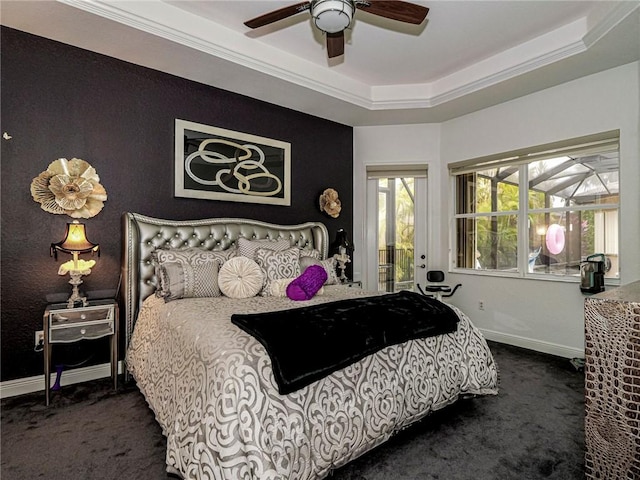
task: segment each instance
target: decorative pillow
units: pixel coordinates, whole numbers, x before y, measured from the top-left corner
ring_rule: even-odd
[[[221,296],[217,284],[218,267],[234,252],[220,251],[212,251],[195,247],[189,247],[181,249],[156,249],[151,254],[152,260],[155,266],[155,272],[157,280],[156,291],[156,296],[172,299],[194,296]],[[177,264],[182,265],[181,274],[175,265],[170,268],[169,272],[163,271],[162,267],[168,264]],[[192,286],[193,280],[203,284],[201,290]],[[215,273],[215,279],[208,278]],[[198,275],[198,280],[194,280],[194,275]],[[217,295],[210,295],[211,292],[217,292]],[[216,263],[214,272],[213,268],[212,263]],[[193,271],[196,266],[198,271]],[[208,292],[206,295],[201,292]],[[217,283],[213,287],[213,282]]]
[[[318,265],[322,266],[325,270],[327,274],[327,279],[325,284],[328,285],[340,284],[341,283],[337,276],[336,267],[336,260],[332,257],[328,259],[324,260],[317,260],[311,257],[300,257],[300,268],[303,273],[309,266],[314,265]]]
[[[161,264],[167,262],[201,263],[211,261],[217,261],[221,265],[230,258],[236,256],[236,249],[232,249],[213,251],[197,247],[188,247],[179,249],[157,249],[152,252],[152,260],[157,264]]]
[[[182,298],[211,297],[218,297],[222,295],[218,283],[218,279],[219,265],[218,261],[208,261],[201,263],[173,262],[164,262],[159,268],[159,281],[160,287],[156,293],[158,296],[163,297],[166,302]]]
[[[286,291],[287,287],[295,278],[286,278],[284,279],[278,279],[270,281],[269,291],[265,292],[265,296],[284,297],[286,296]]]
[[[286,279],[282,279],[272,280],[270,283],[269,291],[265,292],[264,296],[283,297],[287,296],[286,290],[288,286],[295,278],[288,278]],[[323,286],[315,295],[321,295],[325,292]]]
[[[252,259],[254,259],[256,250],[259,248],[267,249],[275,251],[282,251],[290,248],[291,244],[289,240],[285,239],[271,240],[267,239],[257,240],[250,240],[240,236],[237,241],[238,251],[239,255]]]
[[[295,278],[300,275],[300,268],[299,255],[300,249],[296,247],[292,247],[280,252],[262,248],[257,249],[255,253],[255,260],[260,267],[264,277],[264,287],[262,293],[263,296],[268,296],[271,289],[271,282],[280,279],[284,279]]]
[[[254,260],[241,256],[228,259],[220,269],[218,279],[219,287],[223,294],[231,298],[247,298],[255,296],[259,293],[263,286],[263,274],[259,265]]]
[[[320,290],[327,279],[327,274],[324,268],[319,265],[310,265],[300,276],[295,279],[287,286],[286,293],[291,300],[298,301],[309,300]]]
[[[238,255],[238,251],[236,247],[231,247],[225,250],[215,251],[210,252],[216,257],[220,264],[221,267],[228,259],[236,257]]]
[[[310,257],[319,260],[321,259],[321,255],[319,250],[315,249],[312,249],[304,248],[300,250],[300,258],[306,257]]]

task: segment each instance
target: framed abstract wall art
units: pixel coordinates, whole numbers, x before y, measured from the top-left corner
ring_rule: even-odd
[[[291,143],[177,119],[175,123],[175,179],[174,196],[180,197],[290,206],[290,196]]]

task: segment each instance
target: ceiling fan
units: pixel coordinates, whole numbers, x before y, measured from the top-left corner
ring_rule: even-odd
[[[247,27],[255,29],[289,17],[304,11],[309,11],[316,26],[326,34],[326,41],[328,56],[330,58],[342,55],[344,51],[344,30],[350,26],[356,9],[368,12],[372,14],[402,22],[418,25],[425,19],[429,9],[419,5],[398,0],[388,1],[364,0],[310,0],[278,9],[244,22]]]

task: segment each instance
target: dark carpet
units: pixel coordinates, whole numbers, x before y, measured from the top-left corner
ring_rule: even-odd
[[[566,359],[490,342],[500,373],[500,395],[464,400],[431,415],[421,422],[399,433],[388,442],[334,472],[330,480],[486,480],[544,479],[571,480],[584,479],[584,375]],[[166,474],[164,462],[166,441],[145,400],[133,384],[123,386],[116,392],[111,391],[109,378],[65,387],[53,393],[51,405],[45,408],[43,392],[3,399],[1,405],[1,462],[0,479],[5,480],[41,479],[95,480],[164,480],[177,478]]]

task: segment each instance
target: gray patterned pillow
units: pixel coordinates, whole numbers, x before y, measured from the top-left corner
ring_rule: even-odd
[[[167,262],[184,262],[188,263],[199,262],[203,262],[217,260],[220,265],[223,265],[225,261],[237,255],[237,249],[232,249],[213,251],[195,247],[188,247],[179,249],[157,249],[152,252],[152,260],[158,265]]]
[[[258,248],[255,252],[255,260],[262,270],[264,277],[264,283],[261,295],[265,296],[269,296],[272,289],[271,283],[275,280],[295,278],[300,275],[300,249],[296,247],[292,247],[282,251],[276,251],[265,248]]]
[[[316,259],[316,260],[320,260],[321,256],[320,251],[316,249],[312,249],[304,248],[300,250],[300,258],[306,257],[310,257]]]
[[[218,297],[222,295],[218,283],[218,275],[219,265],[218,261],[208,261],[201,263],[173,262],[164,262],[159,268],[159,277],[160,289],[157,290],[156,295],[164,298],[165,302],[183,298],[212,297]]]
[[[217,284],[218,268],[226,261],[236,255],[235,250],[213,251],[195,247],[180,249],[157,249],[152,252],[151,256],[154,263],[157,280],[156,291],[157,296],[172,300],[179,298],[187,298],[193,296],[220,296],[221,294]],[[201,286],[194,285],[190,282],[201,282]],[[162,268],[170,264],[168,268]],[[212,274],[216,278],[211,278]],[[215,267],[211,264],[215,263]]]
[[[302,273],[308,266],[313,265],[320,265],[324,268],[327,273],[327,280],[325,281],[325,285],[329,285],[340,284],[340,280],[338,278],[336,270],[336,262],[335,258],[331,257],[325,260],[318,260],[312,257],[309,256],[305,257],[300,257],[300,269]]]
[[[285,239],[273,240],[266,239],[258,240],[250,240],[240,236],[237,241],[238,251],[239,255],[252,259],[255,259],[255,251],[260,248],[276,251],[282,251],[291,248],[291,244],[289,240]]]

